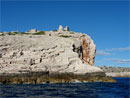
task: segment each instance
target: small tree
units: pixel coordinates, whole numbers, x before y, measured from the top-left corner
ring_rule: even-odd
[[[45,31],[41,31],[39,32],[32,34],[34,35],[45,35]]]
[[[60,35],[60,37],[68,38],[72,36],[64,35]]]

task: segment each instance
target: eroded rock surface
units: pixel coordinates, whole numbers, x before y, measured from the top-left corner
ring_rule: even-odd
[[[92,66],[94,65],[94,61],[95,55],[96,50],[95,45],[91,45],[91,48],[90,45],[90,41],[88,39],[84,38],[82,40],[82,58],[84,62]],[[91,50],[92,48],[93,50],[94,51]],[[92,52],[91,53],[91,51],[92,51]]]
[[[59,73],[67,73],[82,74],[96,72],[101,72],[102,70],[101,69],[94,66],[94,60],[96,48],[95,44],[94,44],[92,39],[87,35],[70,31],[59,31],[55,32],[51,31],[47,31],[45,35],[18,35],[4,36],[0,36],[0,74],[7,73],[22,73],[40,71],[47,71],[50,73],[56,72]],[[48,33],[52,35],[53,36],[48,36]]]

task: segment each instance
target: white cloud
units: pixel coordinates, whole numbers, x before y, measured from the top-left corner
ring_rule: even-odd
[[[104,60],[95,60],[95,62],[104,62]]]
[[[130,50],[130,46],[122,48],[118,48],[106,49],[103,51],[126,51]]]
[[[119,52],[122,51],[129,51],[130,50],[130,46],[127,47],[121,48],[117,48],[107,49],[101,50],[97,50],[96,55],[97,56],[107,56],[112,54],[108,52],[119,51]]]
[[[120,64],[125,64],[128,63],[126,64],[130,63],[130,59],[126,59],[116,58],[107,58],[106,60],[112,61],[112,62]]]
[[[111,55],[111,54],[102,50],[97,50],[96,52],[96,56],[106,56]]]

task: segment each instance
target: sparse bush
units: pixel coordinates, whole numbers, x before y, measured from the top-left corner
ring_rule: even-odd
[[[8,32],[9,35],[13,35],[20,34],[18,32]]]
[[[68,38],[72,36],[64,35],[60,35],[60,37]]]
[[[21,32],[21,34],[24,34],[26,32]]]
[[[57,30],[53,30],[53,32],[57,32]]]
[[[21,34],[23,35],[24,34],[29,35],[29,33],[22,32]]]
[[[70,34],[74,34],[75,33],[71,31]]]
[[[39,32],[32,34],[34,35],[45,35],[45,31],[41,31]]]
[[[0,34],[0,36],[6,36],[4,34]]]
[[[85,35],[80,36],[83,37],[85,37]]]
[[[8,32],[9,35],[15,35],[11,32]]]
[[[20,34],[17,32],[13,32],[13,34]]]

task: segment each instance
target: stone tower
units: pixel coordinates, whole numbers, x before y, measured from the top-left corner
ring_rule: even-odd
[[[65,31],[69,31],[69,27],[67,25],[64,29]]]
[[[58,31],[63,31],[63,27],[64,26],[60,25]]]

